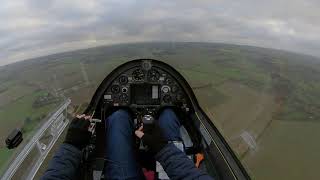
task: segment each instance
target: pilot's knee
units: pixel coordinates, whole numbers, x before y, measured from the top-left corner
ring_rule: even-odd
[[[128,111],[121,109],[120,109],[116,111],[109,116],[109,118],[107,118],[108,124],[112,126],[113,127],[117,127],[121,128],[119,127],[127,128],[127,126],[130,126],[130,115]]]
[[[162,127],[168,125],[168,123],[172,123],[172,120],[173,122],[175,118],[176,120],[176,115],[174,111],[170,108],[167,108],[163,110],[160,115],[159,119],[159,123],[160,127]]]

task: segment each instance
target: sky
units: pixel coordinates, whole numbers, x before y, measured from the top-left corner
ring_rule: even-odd
[[[218,42],[249,45],[286,50],[320,57],[320,0],[270,0],[266,1],[250,0],[168,0],[86,0],[2,0],[0,8],[0,66],[11,63],[35,57],[61,52],[104,45],[132,42],[168,41],[199,42]]]

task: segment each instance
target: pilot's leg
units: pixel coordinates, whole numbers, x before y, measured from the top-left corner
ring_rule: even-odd
[[[110,115],[106,120],[106,127],[105,125],[106,133],[106,149],[105,156],[106,160],[105,169],[105,179],[141,179],[142,175],[141,169],[137,161],[135,152],[134,147],[134,127],[133,122],[128,112],[124,110],[119,110]]]
[[[162,130],[165,137],[168,141],[180,141],[182,140],[180,132],[180,126],[181,126],[178,118],[175,113],[172,109],[167,108],[162,111],[159,118],[159,125]]]

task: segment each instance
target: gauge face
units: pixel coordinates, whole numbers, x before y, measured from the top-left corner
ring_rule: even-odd
[[[168,93],[170,91],[170,87],[166,85],[162,87],[161,90],[163,93]]]
[[[132,75],[134,80],[139,81],[143,80],[145,76],[144,72],[140,69],[136,69],[138,70],[133,71]]]
[[[170,85],[171,83],[172,85],[173,80],[170,78],[166,78],[166,84]]]
[[[176,93],[178,90],[178,86],[174,85],[173,85],[171,89],[172,93]]]
[[[120,86],[118,85],[113,85],[111,88],[111,92],[114,94],[121,92],[120,91]]]
[[[156,70],[153,69],[149,71],[148,75],[148,79],[151,81],[158,81],[160,77],[160,73]]]
[[[127,84],[128,82],[128,77],[123,75],[124,76],[120,76],[119,81],[120,84]]]
[[[123,93],[119,96],[119,100],[122,102],[127,102],[128,100],[128,95],[124,93]]]

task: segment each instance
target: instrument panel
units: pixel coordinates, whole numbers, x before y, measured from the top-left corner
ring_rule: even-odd
[[[113,80],[111,85],[107,88],[104,94],[104,101],[106,105],[113,106],[143,107],[150,107],[173,106],[181,106],[186,105],[187,99],[185,93],[182,89],[179,84],[171,74],[164,69],[160,67],[154,66],[149,62],[145,62],[137,66],[132,67],[122,72]]]

